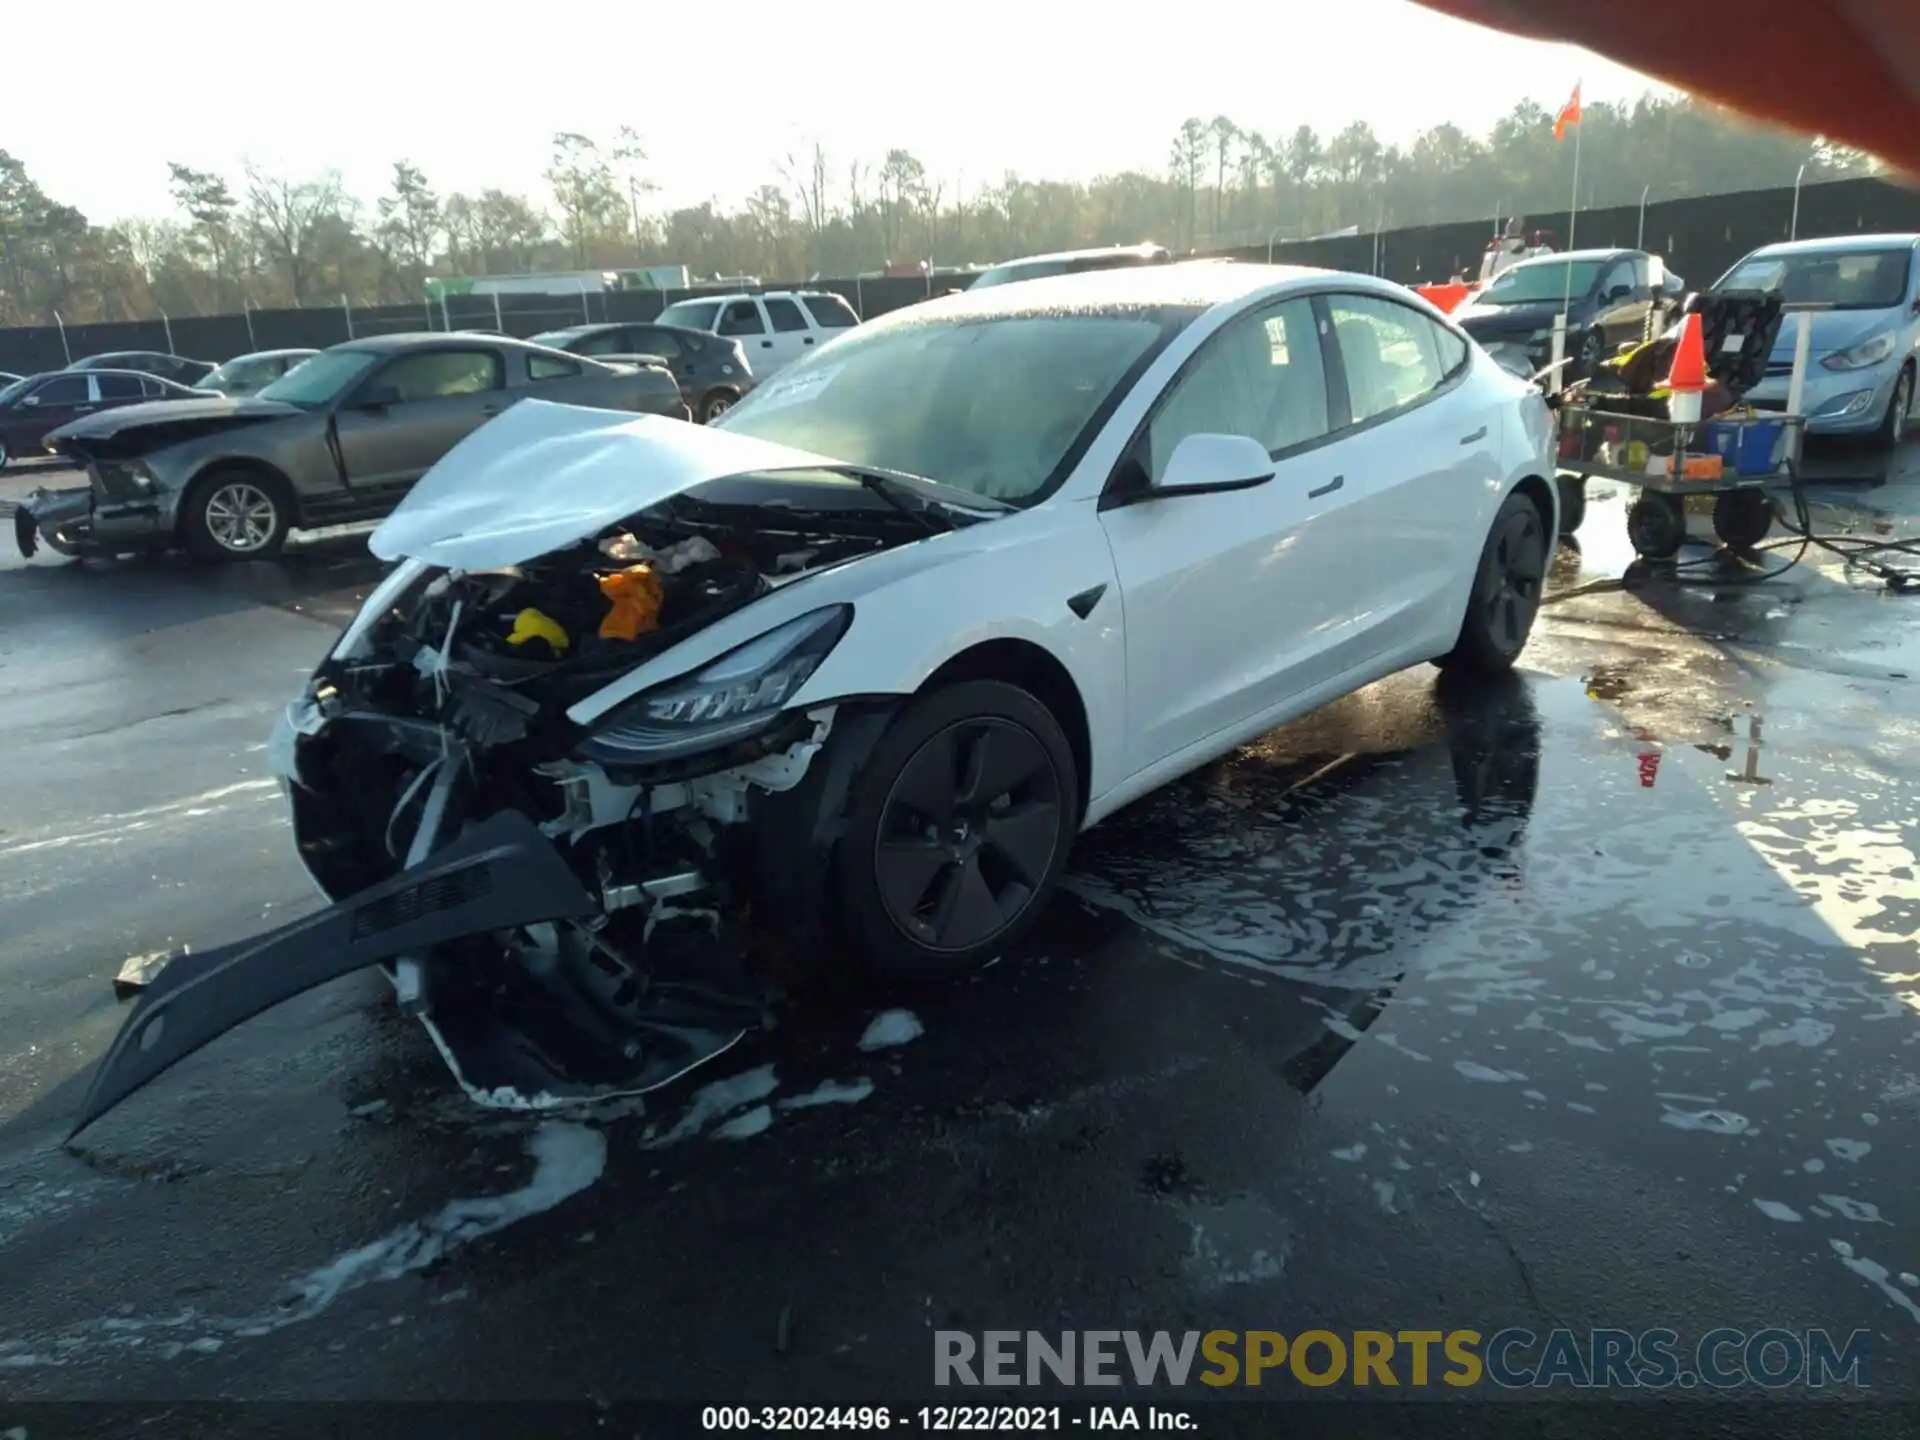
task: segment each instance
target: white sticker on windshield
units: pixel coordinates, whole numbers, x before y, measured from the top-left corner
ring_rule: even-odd
[[[809,401],[817,397],[844,368],[844,364],[811,369],[805,373],[780,377],[758,392],[755,398],[756,408],[763,411]]]

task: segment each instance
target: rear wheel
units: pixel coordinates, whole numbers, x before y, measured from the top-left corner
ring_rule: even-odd
[[[1525,646],[1542,597],[1550,545],[1539,511],[1524,494],[1510,494],[1495,516],[1479,562],[1468,607],[1455,647],[1435,662],[1443,669],[1495,676],[1510,670]]]
[[[697,418],[701,424],[711,423],[721,417],[737,403],[738,396],[731,391],[723,390],[712,391],[702,399]]]
[[[1713,527],[1718,538],[1729,548],[1736,551],[1749,551],[1765,539],[1771,528],[1773,519],[1772,502],[1763,490],[1750,489],[1722,492],[1714,498]]]
[[[292,522],[292,501],[286,486],[276,477],[250,469],[226,468],[216,470],[195,483],[182,505],[181,534],[187,550],[200,559],[218,561],[255,560],[275,557],[283,547]]]
[[[876,977],[897,981],[939,978],[965,973],[999,956],[1031,927],[1056,884],[1078,825],[1078,784],[1071,748],[1053,714],[1031,694],[1008,683],[982,680],[965,682],[922,696],[905,709],[882,736],[858,783],[836,861],[843,913],[864,967]]]

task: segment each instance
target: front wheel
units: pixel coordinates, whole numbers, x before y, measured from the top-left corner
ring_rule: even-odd
[[[710,393],[703,399],[699,408],[698,417],[701,424],[708,424],[714,422],[731,409],[739,397],[729,391],[719,390]]]
[[[903,981],[950,977],[971,971],[1001,955],[1031,927],[1056,885],[1078,826],[1079,778],[1070,745],[1052,713],[1031,694],[1009,683],[979,679],[925,694],[907,707],[881,737],[855,789],[836,864],[843,915],[863,967],[877,979]]]
[[[1915,377],[1912,369],[1903,369],[1896,381],[1886,414],[1873,436],[1874,448],[1883,451],[1891,451],[1897,448],[1904,439],[1914,400],[1915,390]]]
[[[220,469],[196,482],[182,506],[181,533],[186,549],[199,559],[216,561],[259,560],[278,556],[291,529],[292,503],[285,486],[275,478],[250,470]]]
[[[1454,647],[1435,662],[1444,670],[1458,670],[1472,674],[1497,675],[1510,671],[1526,644],[1542,598],[1550,544],[1538,509],[1524,494],[1509,494],[1496,514],[1477,567],[1466,614]]]

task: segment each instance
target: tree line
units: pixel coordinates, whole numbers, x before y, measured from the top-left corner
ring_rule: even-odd
[[[1180,251],[1250,245],[1357,228],[1366,231],[1478,218],[1564,215],[1573,199],[1572,140],[1554,141],[1552,111],[1525,99],[1480,137],[1450,123],[1433,126],[1404,146],[1384,143],[1364,120],[1326,136],[1309,126],[1264,133],[1223,116],[1185,121],[1162,164],[1077,182],[1026,178],[1014,172],[964,190],[900,148],[875,159],[832,157],[820,144],[774,161],[767,181],[733,209],[712,201],[665,211],[653,206],[646,148],[630,127],[601,138],[570,132],[554,136],[542,195],[492,188],[443,195],[414,162],[395,161],[387,191],[369,202],[348,192],[335,172],[297,179],[249,167],[236,177],[175,162],[168,166],[172,214],[99,223],[42,189],[19,159],[0,149],[0,324],[72,323],[308,305],[404,303],[421,299],[425,277],[685,263],[697,276],[848,277],[902,264],[959,265],[1082,246],[1156,240]],[[1789,185],[1873,173],[1868,156],[1748,124],[1710,104],[1648,95],[1628,104],[1587,104],[1582,124],[1578,204],[1586,208]]]

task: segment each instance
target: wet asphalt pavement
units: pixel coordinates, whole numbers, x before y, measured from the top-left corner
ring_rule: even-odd
[[[816,1005],[640,1110],[543,1123],[473,1109],[375,976],[353,976],[242,1026],[61,1149],[90,1067],[123,1018],[109,981],[129,953],[234,940],[315,906],[261,760],[270,720],[365,594],[375,571],[355,539],[311,544],[278,568],[0,560],[0,981],[0,1398],[418,1398],[868,1402],[931,1396],[935,1329],[1674,1329],[1687,1345],[1715,1327],[1870,1330],[1873,1393],[1920,1396],[1920,956],[1920,601],[1814,562],[1758,587],[1647,585],[1554,603],[1509,690],[1461,699],[1421,668],[1349,698],[1142,802],[1082,840],[1067,889],[1023,951],[953,991],[904,997],[861,1049],[879,1006]],[[1816,520],[1920,534],[1920,445],[1877,483],[1822,488]],[[1580,542],[1555,565],[1557,591],[1623,572],[1622,497],[1597,484]],[[1859,476],[1876,462],[1840,454],[1828,473]],[[1765,738],[1746,784],[1748,715]]]

